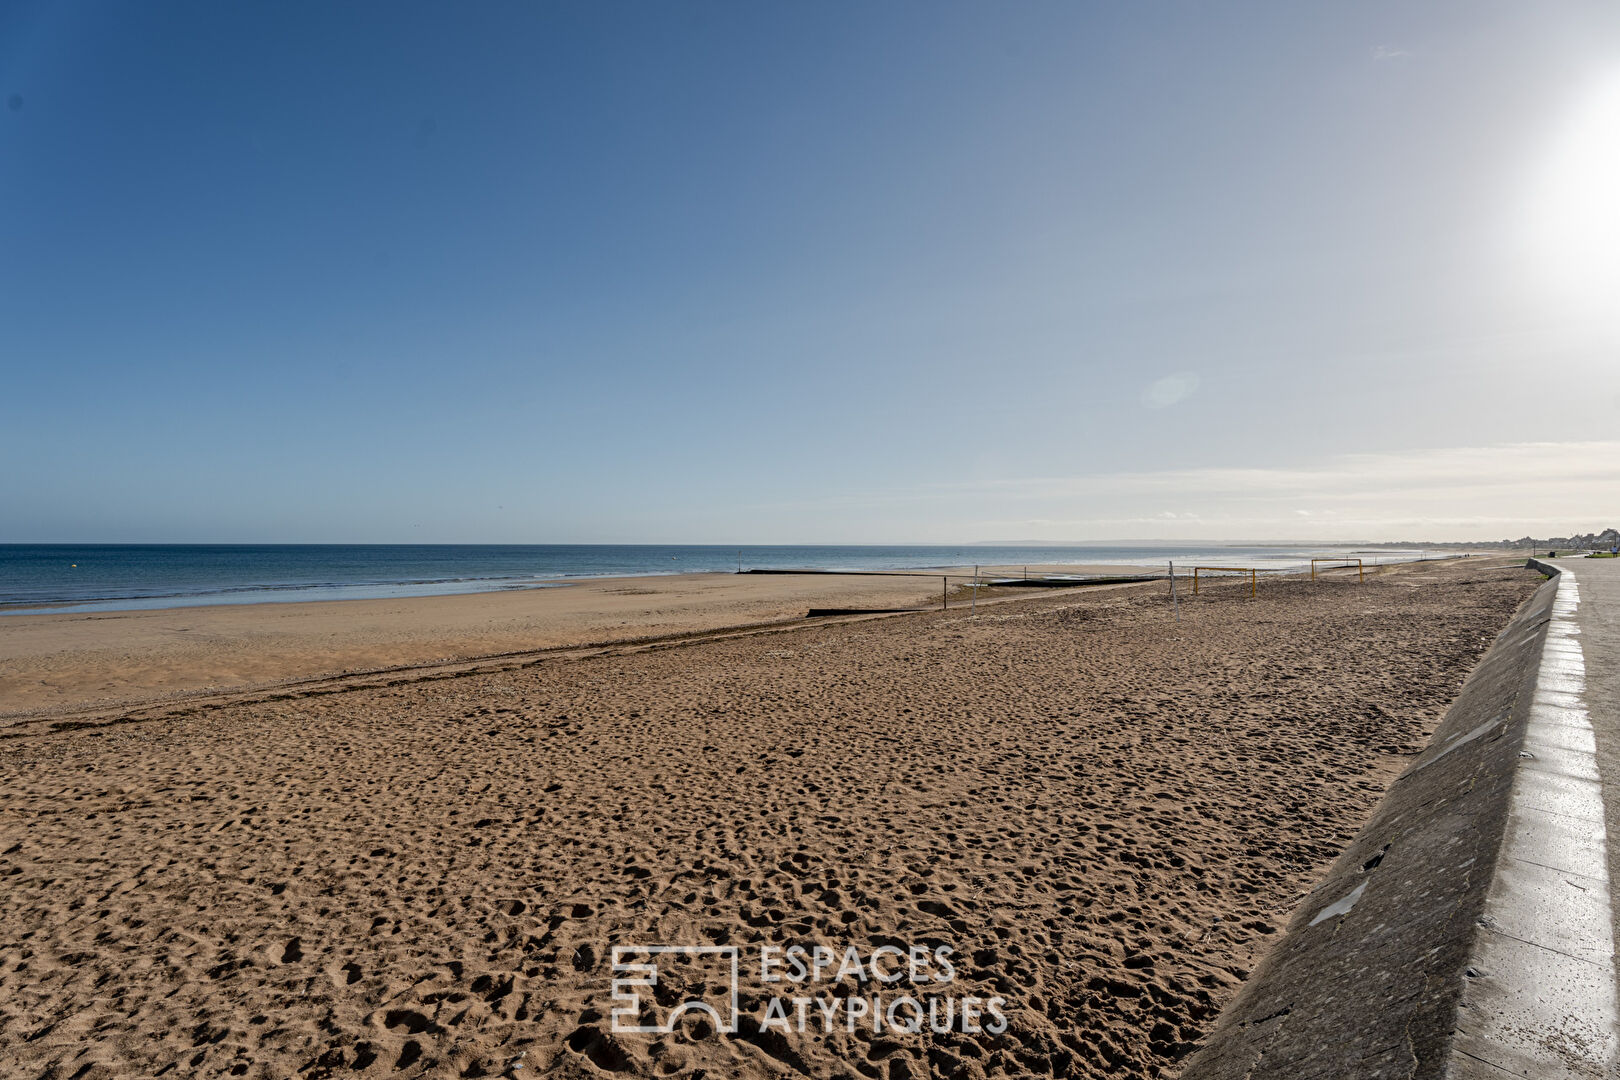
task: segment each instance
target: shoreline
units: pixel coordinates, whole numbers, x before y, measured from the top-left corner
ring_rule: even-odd
[[[293,592],[315,593],[326,588],[335,592],[348,589],[413,589],[420,586],[460,584],[452,579],[326,586],[276,585],[193,594],[158,594],[130,597],[111,597],[38,603],[29,601],[0,601],[0,617],[31,615],[68,615],[85,612],[101,613],[176,610],[203,607],[244,607],[283,603],[337,603],[370,600],[404,600],[514,592],[567,587],[597,582],[724,573],[766,575],[814,574],[827,576],[950,577],[971,576],[971,566],[945,565],[882,570],[799,568],[752,568],[741,571],[649,571],[632,574],[592,574],[558,575],[508,584],[492,584],[487,587],[434,592],[405,591],[388,594],[356,596],[301,595],[284,599],[259,593]],[[1126,564],[1105,564],[1108,569],[1144,569]],[[1100,572],[1104,563],[1083,569]],[[241,596],[253,599],[215,599]],[[986,574],[995,568],[984,567]],[[1029,569],[1041,569],[1030,563]]]
[[[715,574],[758,575],[792,575],[914,577],[971,577],[973,567],[967,564],[941,564],[882,570],[832,568],[760,567],[737,571],[687,570],[632,573],[555,575],[514,583],[436,592],[403,591],[373,595],[304,595],[282,598],[267,594],[282,592],[317,593],[322,590],[409,590],[428,585],[453,585],[461,583],[452,579],[342,585],[270,585],[203,593],[98,598],[40,603],[28,601],[0,601],[0,618],[30,615],[67,615],[86,612],[104,613],[177,610],[201,607],[248,607],[269,604],[302,603],[338,603],[371,600],[403,600],[504,593],[568,587],[598,582]],[[1071,564],[1030,564],[1019,569],[1072,573],[1104,573],[1121,570],[1147,570],[1151,564],[1127,563]],[[981,574],[1008,574],[1011,569],[984,565]],[[471,579],[494,582],[501,579]]]
[[[189,607],[17,614],[0,620],[0,718],[11,719],[142,705],[187,696],[251,689],[365,671],[457,662],[561,648],[595,646],[801,619],[814,608],[926,609],[941,604],[939,575],[739,575],[731,572],[591,578],[566,588],[512,590],[419,597],[199,605]]]
[[[11,614],[0,619],[0,720],[32,719],[125,708],[370,672],[458,663],[558,649],[597,646],[803,620],[811,610],[925,610],[941,606],[941,577],[948,577],[950,602],[971,603],[970,566],[942,572],[751,574],[694,572],[589,578],[558,587],[423,596]],[[1047,592],[1019,587],[981,587],[978,602],[1009,593]],[[1122,565],[1061,566],[1068,572],[1108,574]],[[1150,583],[1098,585],[1086,589],[1153,588]],[[1058,568],[1030,564],[1031,572]]]
[[[1166,549],[1167,558],[1113,557],[1057,562],[1037,557],[1049,553],[1030,548],[1027,559],[976,564],[965,561],[970,552],[953,551],[962,561],[884,567],[880,564],[819,566],[790,562],[725,569],[714,567],[675,570],[653,569],[618,571],[411,577],[378,581],[322,581],[227,585],[195,591],[158,591],[134,595],[108,595],[45,599],[0,599],[0,623],[20,616],[173,610],[210,607],[417,599],[556,589],[609,580],[677,577],[708,574],[797,572],[830,575],[967,576],[976,565],[985,573],[1012,574],[1024,569],[1064,573],[1111,573],[1162,570],[1168,561],[1187,563],[1188,559],[1252,563],[1240,550],[1257,551],[1258,545],[1233,545],[1239,554],[1219,554],[1219,549]],[[1387,555],[1417,556],[1416,549],[1382,552],[1348,546],[1304,549],[1278,545],[1278,550],[1290,550],[1300,558],[1259,568],[1275,573],[1305,567],[1312,556],[1384,559]],[[1433,560],[1390,557],[1380,565]],[[1497,553],[1457,551],[1441,558]],[[1277,557],[1269,554],[1258,557],[1269,562]]]

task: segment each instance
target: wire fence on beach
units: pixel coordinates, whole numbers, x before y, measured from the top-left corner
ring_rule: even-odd
[[[1472,553],[1441,554],[1425,552],[1401,552],[1383,556],[1315,556],[1303,561],[1261,566],[1197,565],[1177,570],[1173,561],[1167,561],[1164,571],[1143,567],[1139,573],[1101,574],[1076,567],[1045,566],[975,566],[968,574],[924,568],[905,570],[876,570],[809,568],[739,568],[739,574],[899,577],[936,578],[941,582],[941,610],[950,610],[951,582],[968,591],[969,610],[975,610],[980,589],[1064,589],[1169,581],[1174,602],[1176,581],[1191,579],[1193,596],[1213,581],[1247,576],[1250,597],[1257,597],[1261,575],[1307,577],[1314,583],[1335,570],[1356,570],[1357,582],[1365,582],[1369,567],[1373,573],[1392,565],[1466,558]],[[922,609],[839,609],[812,609],[811,615],[870,613],[883,614]]]

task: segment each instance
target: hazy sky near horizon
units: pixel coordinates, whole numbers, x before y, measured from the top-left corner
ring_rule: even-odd
[[[1470,2],[1318,4],[883,3],[129,4],[12,1],[0,8],[0,541],[907,542],[1045,539],[1485,539],[1620,526],[1620,3]]]

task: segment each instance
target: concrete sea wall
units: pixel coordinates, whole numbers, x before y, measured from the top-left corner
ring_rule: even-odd
[[[1583,702],[1574,576],[1532,559],[1530,566],[1551,576],[1501,632],[1465,684],[1427,748],[1392,786],[1368,824],[1297,911],[1287,933],[1220,1017],[1208,1042],[1185,1064],[1182,1080],[1256,1080],[1618,1077],[1614,964],[1601,790],[1596,784],[1595,746]]]

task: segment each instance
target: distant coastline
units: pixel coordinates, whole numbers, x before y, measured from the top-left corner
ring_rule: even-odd
[[[962,566],[1081,565],[1153,566],[1200,561],[1278,569],[1324,554],[1346,554],[1353,545],[1191,544],[900,545],[280,545],[0,544],[0,614],[17,614],[54,610],[105,611],[205,605],[429,596],[543,588],[594,578],[730,572],[753,567],[835,570],[924,570]]]

